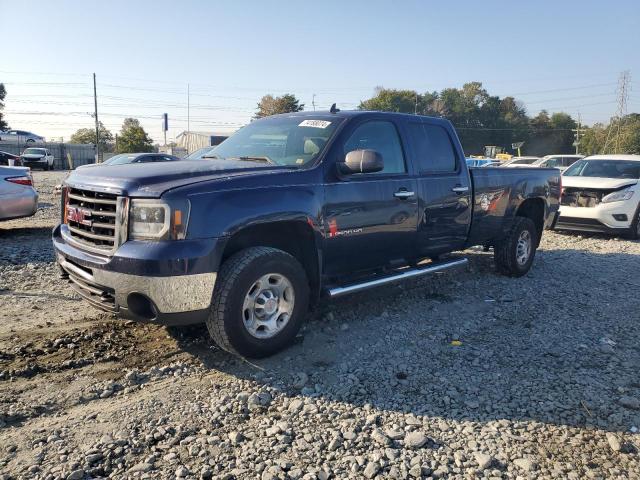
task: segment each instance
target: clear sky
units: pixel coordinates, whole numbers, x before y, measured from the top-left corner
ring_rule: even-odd
[[[8,91],[5,110],[11,127],[30,130],[48,137],[67,137],[78,128],[92,125],[93,95],[91,73],[97,73],[100,118],[111,131],[117,132],[125,116],[138,117],[156,141],[161,141],[161,113],[170,114],[169,139],[187,127],[187,84],[189,88],[191,130],[213,131],[236,128],[249,120],[262,94],[292,92],[311,110],[315,94],[316,108],[327,108],[334,101],[347,110],[370,96],[376,86],[416,89],[421,92],[461,86],[467,81],[481,81],[491,94],[512,95],[524,102],[530,115],[541,109],[579,113],[586,124],[607,120],[616,110],[616,86],[621,70],[631,70],[630,111],[640,112],[640,0],[585,1],[564,0],[512,1],[455,1],[327,0],[319,2],[291,1],[150,1],[0,0],[0,30],[3,44],[0,55],[0,82],[4,82]]]

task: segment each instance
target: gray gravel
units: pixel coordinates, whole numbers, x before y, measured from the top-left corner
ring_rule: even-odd
[[[494,275],[491,255],[472,249],[470,270],[356,295],[319,308],[311,316],[295,346],[272,358],[251,362],[229,356],[210,343],[203,327],[179,330],[124,323],[90,309],[56,278],[46,231],[56,222],[56,206],[35,217],[0,225],[0,287],[0,479],[177,478],[341,479],[346,478],[640,478],[640,334],[639,262],[640,243],[602,236],[546,233],[531,273],[518,280]],[[36,181],[45,191],[61,178],[62,173],[36,173]]]

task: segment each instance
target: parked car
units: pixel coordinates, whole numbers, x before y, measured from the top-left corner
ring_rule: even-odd
[[[46,148],[26,148],[21,155],[21,160],[23,165],[33,168],[38,168],[44,170],[54,170],[54,157],[50,150]]]
[[[21,159],[19,155],[16,155],[8,152],[0,151],[0,165],[10,166],[9,165],[10,161],[14,162],[13,163],[13,166],[21,166]]]
[[[34,215],[37,210],[38,202],[38,194],[34,187],[29,167],[8,167],[0,166],[0,220],[6,220],[15,218],[26,217]]]
[[[9,131],[0,132],[0,141],[21,144],[40,142],[44,142],[45,138],[41,136],[35,134],[31,132],[20,130],[7,130]]]
[[[574,163],[579,160],[585,157],[582,155],[569,155],[564,154],[560,155],[548,155],[533,163],[531,166],[537,167],[550,168],[557,168],[563,171],[565,170]]]
[[[187,160],[189,160],[207,158],[207,155],[211,152],[217,147],[213,146],[214,147],[204,147],[197,150],[196,150],[184,158]]]
[[[634,239],[640,238],[640,187],[638,183],[640,176],[640,155],[600,155],[587,157],[576,162],[562,174],[563,191],[559,216],[555,228],[559,229],[622,234]]]
[[[228,351],[255,357],[269,355],[287,346],[295,337],[308,310],[323,294],[332,298],[405,279],[463,266],[468,259],[447,255],[474,245],[493,246],[497,268],[503,274],[520,277],[530,269],[544,229],[550,227],[559,205],[560,175],[558,169],[467,169],[461,145],[452,124],[444,119],[385,112],[303,112],[272,116],[251,122],[214,149],[215,159],[168,162],[143,168],[114,166],[75,170],[65,181],[62,195],[65,215],[52,234],[58,263],[76,291],[94,306],[134,320],[168,324],[205,323],[217,344]]]
[[[491,159],[483,159],[471,158],[467,158],[466,163],[468,167],[480,167],[499,166],[501,162]]]
[[[501,164],[500,166],[505,167],[515,168],[528,167],[532,166],[536,162],[540,160],[540,157],[528,156],[522,156],[520,157],[513,157],[509,160]]]
[[[112,157],[101,163],[87,164],[77,168],[90,168],[104,166],[112,166],[132,164],[179,161],[184,160],[179,157],[172,155],[160,153],[128,153],[124,154],[119,154]]]

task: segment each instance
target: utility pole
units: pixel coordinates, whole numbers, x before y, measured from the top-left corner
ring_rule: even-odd
[[[99,122],[98,118],[97,99],[96,79],[96,75],[97,74],[93,73],[94,100],[94,114],[95,120],[96,142],[96,163],[99,163],[100,159],[100,150],[99,143],[100,139],[99,134]]]
[[[315,100],[316,94],[314,93],[312,97],[312,101],[313,111],[317,110],[316,109]]]
[[[188,84],[187,87],[187,124],[188,122],[187,128],[187,132],[190,132],[190,84]]]

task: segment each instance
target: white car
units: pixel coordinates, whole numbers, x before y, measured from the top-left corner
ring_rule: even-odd
[[[46,148],[28,148],[23,151],[21,157],[22,165],[33,168],[38,168],[44,170],[54,170],[54,157],[50,150]]]
[[[3,142],[22,144],[40,142],[44,142],[45,138],[41,136],[35,134],[31,132],[19,130],[10,130],[6,131],[0,131],[0,141]]]
[[[540,157],[530,156],[523,156],[519,157],[514,157],[499,166],[503,167],[516,168],[529,167],[533,166],[534,163],[540,160]]]
[[[559,154],[557,155],[548,155],[537,161],[532,164],[531,166],[543,168],[557,168],[563,171],[565,170],[574,163],[584,157],[583,155]]]
[[[640,188],[638,184],[640,177],[640,155],[598,155],[584,158],[576,162],[562,174],[562,194],[559,215],[555,228],[560,229],[610,233],[626,235],[634,239],[640,238]]]

